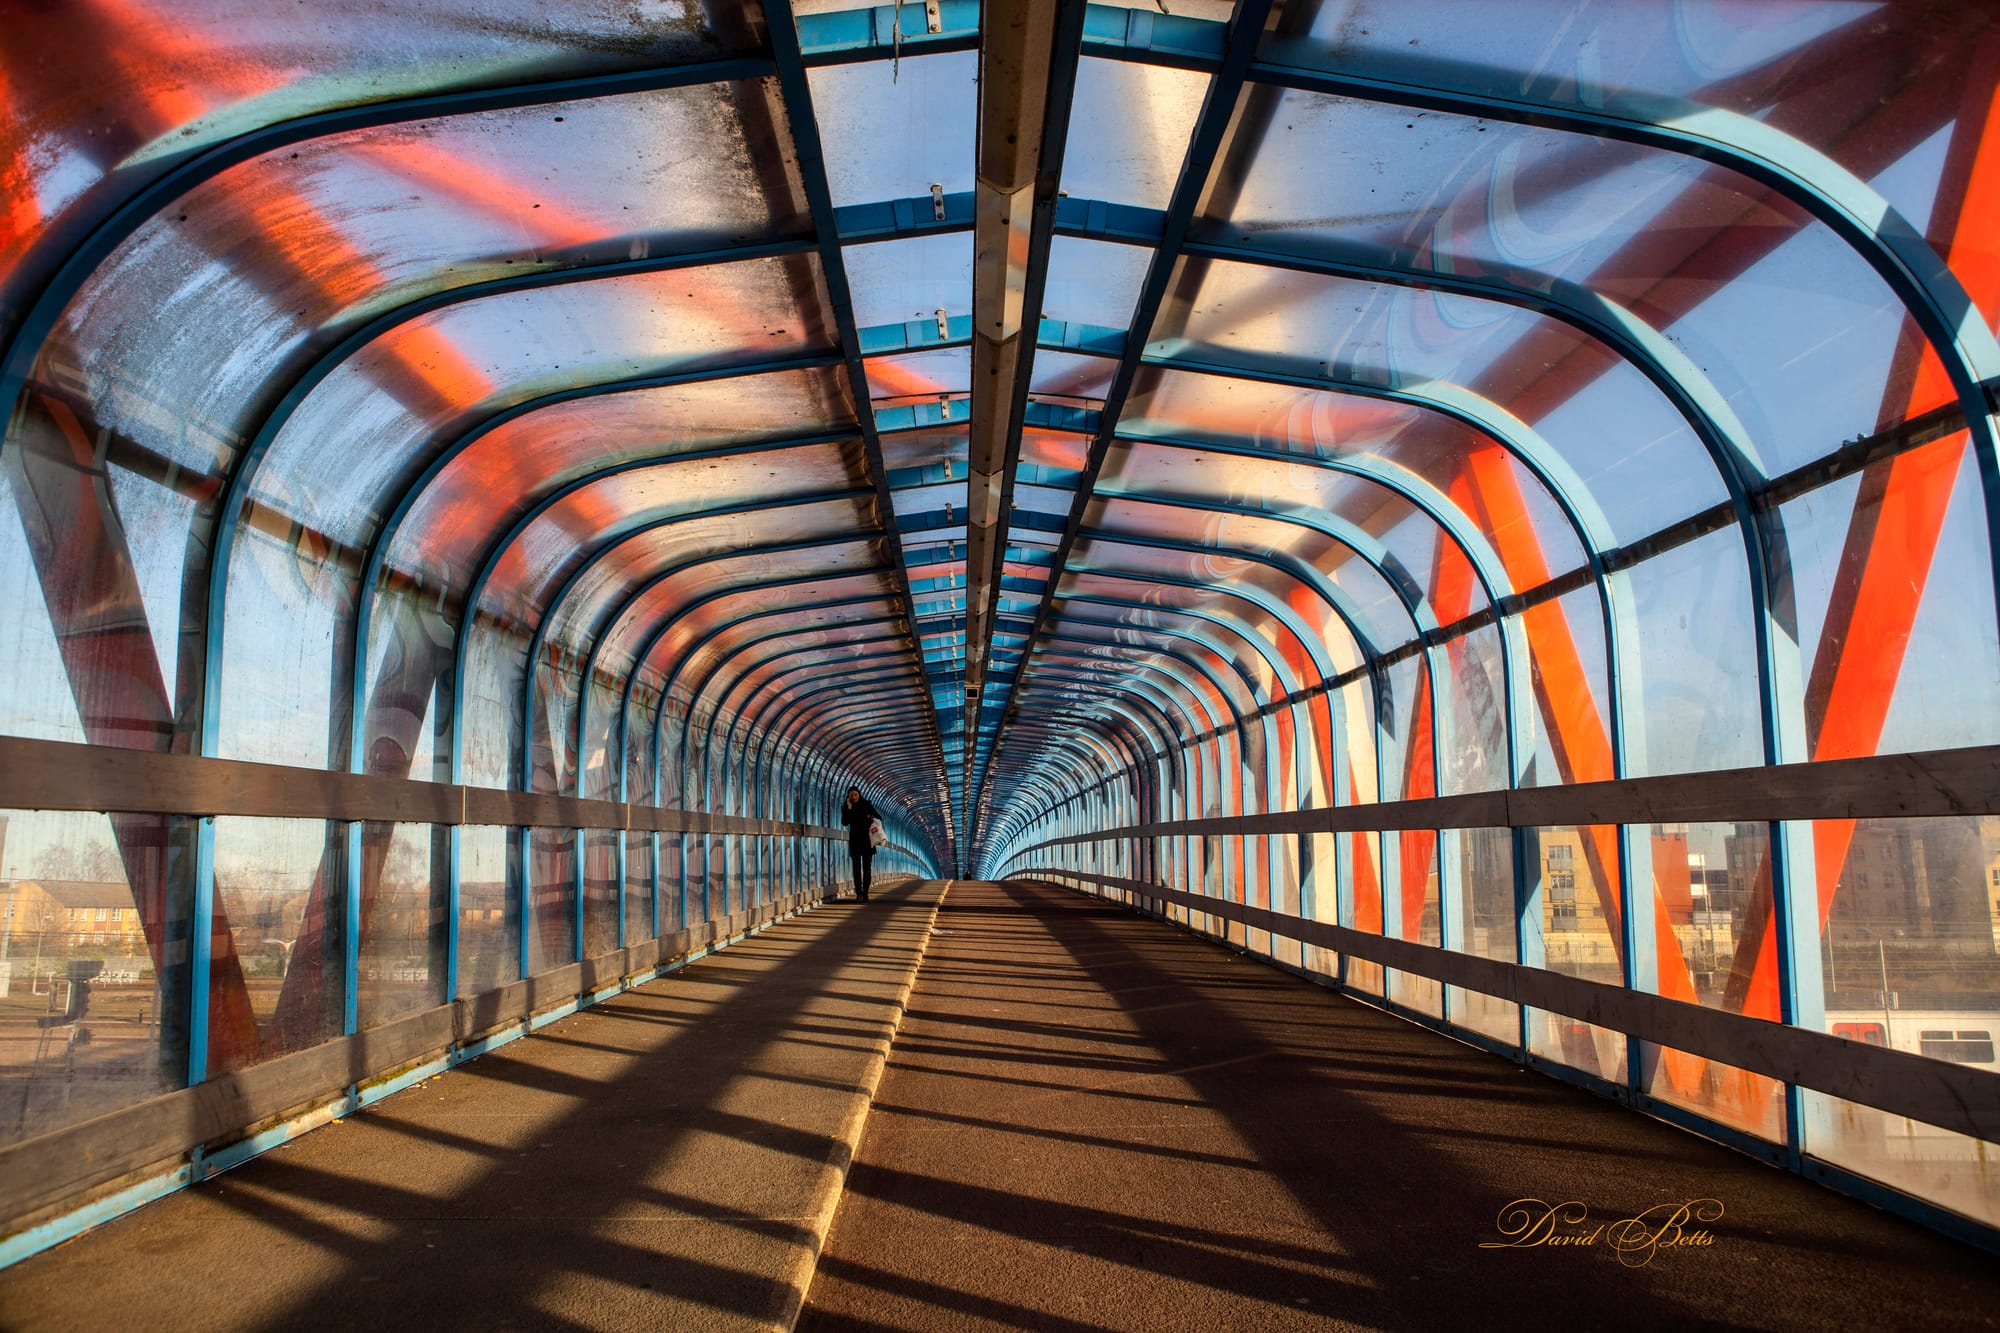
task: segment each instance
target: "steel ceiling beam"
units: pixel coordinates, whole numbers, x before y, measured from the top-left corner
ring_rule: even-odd
[[[1032,369],[1085,9],[1082,0],[988,0],[983,4],[975,177],[975,246],[967,498],[967,626],[964,690],[966,740],[975,743],[991,637],[994,594],[999,582],[1024,410]],[[968,754],[961,755],[960,799],[965,800]]]
[[[1164,303],[1179,252],[1225,138],[1240,93],[1271,14],[1273,0],[1239,0],[1230,22],[1224,50],[1198,116],[1166,216],[1161,239],[1138,296],[1126,346],[1104,401],[1099,429],[1092,442],[1063,534],[1056,547],[1050,575],[1027,642],[1032,646],[1052,611],[1062,570],[1074,547],[1115,427],[1138,371],[1146,336]],[[987,781],[987,769],[976,754],[967,756],[975,771],[968,778],[969,790],[977,794]],[[1015,710],[1011,697],[994,734],[993,750]],[[969,819],[964,838],[971,849],[978,846],[981,832]],[[980,798],[975,794],[969,803],[976,808]],[[977,735],[969,726],[969,740]]]

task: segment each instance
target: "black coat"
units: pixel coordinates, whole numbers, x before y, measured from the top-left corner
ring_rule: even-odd
[[[851,805],[843,805],[841,817],[848,831],[848,843],[850,854],[870,854],[873,850],[870,834],[871,824],[880,816],[865,796]]]

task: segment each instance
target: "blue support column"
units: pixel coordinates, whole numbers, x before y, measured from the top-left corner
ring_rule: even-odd
[[[205,815],[197,820],[195,847],[195,876],[190,948],[188,1057],[187,1082],[191,1087],[207,1078],[215,890],[215,818]]]
[[[448,1004],[458,998],[460,985],[460,969],[462,898],[462,826],[454,824],[447,828],[447,900],[445,930],[445,981],[443,1001]]]
[[[572,830],[573,856],[571,883],[573,898],[573,961],[581,962],[585,959],[586,893],[586,861],[587,841],[585,829],[577,828]]]
[[[351,1036],[358,1031],[358,1000],[360,961],[363,823],[349,820],[344,826],[343,906],[344,924],[342,947],[343,1033]]]
[[[518,959],[521,978],[532,976],[531,966],[533,925],[533,828],[525,826],[515,829],[519,874],[517,889],[517,903],[520,916],[520,937],[518,943]]]

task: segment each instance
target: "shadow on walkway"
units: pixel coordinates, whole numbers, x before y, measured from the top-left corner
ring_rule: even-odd
[[[212,1329],[370,1328],[707,1329],[782,1324],[800,1296],[859,1121],[864,1083],[875,1075],[943,886],[904,883],[867,904],[829,903],[649,985],[597,1005],[239,1168],[0,1274],[0,1325],[10,1329],[169,1327]]]
[[[1029,1327],[1048,1329],[1393,1328],[1397,1329],[2000,1327],[2000,1282],[1986,1257],[1743,1157],[1154,922],[1049,886],[958,884],[944,907],[801,1326],[808,1329]],[[1583,1205],[1590,1227],[1706,1196],[1724,1205],[1707,1247],[1660,1250],[1644,1267],[1621,1266],[1608,1245],[1485,1250],[1506,1204],[1528,1196]]]

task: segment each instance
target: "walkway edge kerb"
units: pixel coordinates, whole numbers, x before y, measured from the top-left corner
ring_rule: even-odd
[[[944,880],[942,889],[930,905],[918,945],[895,995],[889,1029],[874,1043],[851,1104],[838,1129],[808,1215],[809,1243],[800,1246],[789,1270],[780,1276],[781,1306],[770,1326],[790,1333],[802,1313],[818,1263],[839,1208],[888,1059],[908,1009],[917,976],[921,970],[940,908],[954,881]]]

